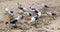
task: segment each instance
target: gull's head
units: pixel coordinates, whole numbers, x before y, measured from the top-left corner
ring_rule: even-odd
[[[8,12],[12,17],[14,14],[12,10],[9,10]]]
[[[42,7],[45,7],[46,4],[44,3],[42,3]]]
[[[7,8],[5,8],[5,11],[9,11],[9,9]]]

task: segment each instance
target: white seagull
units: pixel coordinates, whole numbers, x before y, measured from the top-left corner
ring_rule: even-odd
[[[28,16],[32,16],[32,13],[28,12],[24,12],[24,15]]]
[[[21,5],[23,4],[17,3],[18,4],[18,8],[23,11],[24,11],[28,10],[26,8]]]
[[[39,11],[37,14],[39,18],[42,14],[43,13]]]
[[[49,6],[44,3],[42,3],[42,7],[47,8],[49,8]]]
[[[38,13],[39,11],[39,9],[37,9],[34,7],[30,7],[30,8],[33,12]]]
[[[20,20],[21,20],[21,16],[18,16],[18,17],[10,21],[10,24],[14,24]],[[6,24],[9,24],[9,22],[6,22]]]
[[[56,13],[52,12],[47,12],[47,15],[53,18],[54,19],[56,15]]]
[[[13,11],[7,8],[4,9],[9,15],[13,16],[14,15]]]
[[[31,18],[31,22],[33,22],[37,20],[38,20],[38,16],[36,15]]]

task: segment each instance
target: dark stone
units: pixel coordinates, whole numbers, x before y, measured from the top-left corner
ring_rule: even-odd
[[[51,29],[54,30],[54,28]]]
[[[13,26],[13,28],[19,28],[17,26]]]
[[[8,22],[4,23],[7,24],[8,24]]]
[[[59,30],[60,30],[60,28],[56,28]]]

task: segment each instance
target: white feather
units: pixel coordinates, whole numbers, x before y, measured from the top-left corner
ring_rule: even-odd
[[[23,10],[27,10],[27,9],[23,7]]]
[[[39,16],[36,15],[32,17],[30,22],[32,22],[36,21],[36,18],[34,18]]]
[[[20,10],[19,11],[20,14],[24,13],[24,11]]]
[[[47,13],[48,16],[52,16],[52,13],[48,12]]]
[[[29,15],[29,12],[24,12],[25,15]]]
[[[45,5],[45,3],[42,3],[42,7],[46,6]]]
[[[31,22],[34,22],[35,20],[35,18],[33,16],[31,19]]]
[[[40,17],[42,13],[40,12],[38,12],[38,17]]]

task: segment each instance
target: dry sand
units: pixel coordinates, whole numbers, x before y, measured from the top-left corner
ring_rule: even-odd
[[[56,32],[60,32],[60,0],[0,0],[0,32]],[[57,15],[55,19],[56,20],[52,20],[48,18],[50,17],[43,15],[45,16],[41,16],[41,18],[39,18],[37,25],[36,23],[37,26],[35,28],[35,24],[32,23],[32,27],[30,24],[26,24],[25,22],[30,23],[28,22],[30,21],[25,19],[21,20],[21,23],[17,23],[17,27],[18,25],[20,29],[16,28],[18,29],[12,29],[9,31],[10,27],[4,23],[10,20],[9,19],[8,15],[5,15],[6,12],[4,11],[4,7],[8,7],[8,8],[13,10],[14,12],[14,17],[17,17],[19,15],[18,12],[17,3],[19,3],[17,2],[22,3],[22,5],[28,9],[28,11],[30,11],[29,7],[32,6],[37,7],[35,8],[41,9],[42,8],[41,5],[43,3],[45,3],[51,7],[52,8],[48,8],[51,9],[48,11],[54,10],[55,11]],[[43,23],[42,23],[41,19],[43,19],[47,21]],[[26,16],[26,18],[27,18],[27,17]],[[46,25],[47,24],[49,25]]]

